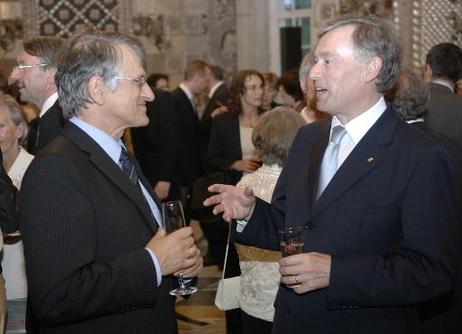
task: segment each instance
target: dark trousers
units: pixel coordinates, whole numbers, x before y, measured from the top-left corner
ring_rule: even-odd
[[[242,334],[241,314],[241,310],[239,308],[233,310],[225,311],[226,325],[226,330],[227,334]],[[230,242],[226,267],[224,277],[227,278],[241,275],[239,264],[238,256],[233,242]]]
[[[272,326],[272,322],[269,322],[252,316],[243,311],[241,311],[242,324],[243,334],[271,334]]]
[[[223,265],[226,245],[229,226],[221,217],[214,217],[207,220],[200,221],[200,225],[206,239],[208,243],[208,254],[213,261],[213,264],[217,264],[219,269],[223,271]]]

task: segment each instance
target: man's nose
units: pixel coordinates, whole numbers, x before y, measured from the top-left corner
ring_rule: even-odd
[[[146,101],[153,101],[155,98],[155,96],[152,90],[148,84],[146,83],[145,83],[142,88],[142,92],[141,92],[143,97],[144,97]]]

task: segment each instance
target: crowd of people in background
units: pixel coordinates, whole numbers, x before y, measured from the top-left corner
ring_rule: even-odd
[[[137,332],[148,333],[160,328],[163,333],[175,333],[174,298],[168,295],[172,275],[181,271],[188,277],[195,277],[203,265],[217,265],[227,278],[241,275],[240,308],[226,311],[226,333],[292,333],[305,326],[310,333],[356,332],[401,333],[461,332],[462,293],[462,49],[451,43],[440,43],[429,50],[422,74],[399,68],[399,47],[390,32],[372,19],[345,20],[322,31],[318,47],[302,59],[300,66],[279,75],[247,68],[229,74],[216,64],[197,59],[187,64],[182,81],[174,88],[167,73],[146,73],[146,56],[140,43],[129,35],[93,32],[80,34],[66,41],[56,37],[36,37],[26,40],[9,76],[0,77],[0,146],[2,153],[0,224],[3,234],[3,272],[5,292],[0,281],[0,330],[16,325],[8,322],[7,309],[15,309],[31,333]],[[208,252],[201,255],[194,242],[191,228],[165,236],[159,203],[173,200],[182,201],[187,221],[197,219],[208,243]],[[276,232],[288,222],[310,229],[306,258],[281,259]],[[205,204],[218,204],[213,213],[195,208],[197,183],[217,178],[224,186],[210,189],[219,194]],[[321,187],[327,157],[337,127],[342,129],[336,154],[338,172]],[[126,155],[132,166],[127,178],[121,158]],[[358,186],[349,192],[345,184],[357,176]],[[368,172],[357,161],[380,166]],[[231,228],[226,269],[222,265]]]

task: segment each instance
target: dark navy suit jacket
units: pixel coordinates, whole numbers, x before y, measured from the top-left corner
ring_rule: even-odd
[[[276,310],[273,333],[297,333],[304,329],[310,333],[410,333],[415,329],[417,316],[416,304],[450,290],[454,283],[455,234],[456,222],[452,171],[446,151],[415,129],[398,120],[391,109],[387,109],[352,151],[317,201],[315,197],[320,165],[329,135],[330,120],[319,121],[302,128],[296,137],[274,193],[271,206],[259,199],[251,219],[242,233],[233,232],[239,242],[278,250],[277,230],[288,225],[306,226],[304,234],[305,251],[325,253],[332,256],[330,287],[300,295],[285,287],[280,288],[275,302]]]

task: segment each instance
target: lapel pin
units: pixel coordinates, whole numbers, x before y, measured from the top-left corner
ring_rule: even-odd
[[[373,157],[369,157],[367,160],[369,164],[370,163],[374,161],[374,158]]]

